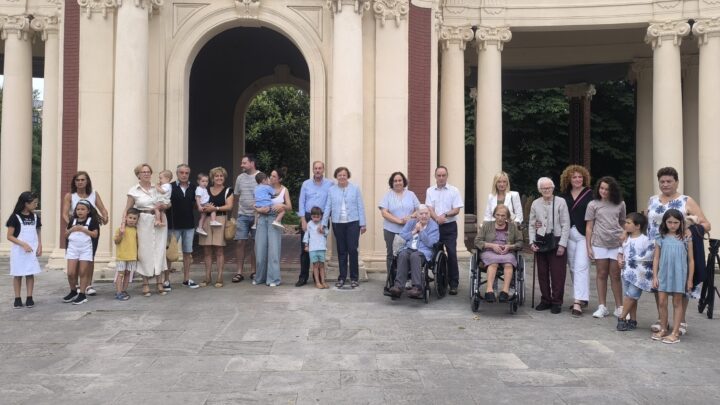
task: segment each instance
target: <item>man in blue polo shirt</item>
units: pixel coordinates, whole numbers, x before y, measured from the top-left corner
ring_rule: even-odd
[[[302,242],[304,233],[307,229],[308,222],[311,221],[310,212],[313,207],[325,208],[329,188],[335,183],[324,177],[325,164],[320,161],[314,161],[312,167],[313,177],[304,181],[301,188],[299,200],[299,210],[298,215],[300,216],[302,229],[300,240],[301,246],[301,269],[298,281],[295,286],[300,287],[306,284],[309,276],[310,261],[309,257],[309,253],[304,251],[304,247]]]

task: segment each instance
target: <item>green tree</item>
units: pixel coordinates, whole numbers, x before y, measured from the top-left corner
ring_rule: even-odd
[[[296,208],[302,182],[309,177],[309,98],[308,94],[301,90],[290,86],[276,86],[261,92],[253,99],[246,115],[246,150],[255,154],[258,158],[258,167],[267,172],[273,169],[280,168],[287,168],[283,183],[288,189],[294,199],[293,203]]]

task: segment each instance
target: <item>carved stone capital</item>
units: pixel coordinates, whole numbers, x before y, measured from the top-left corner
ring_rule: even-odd
[[[697,37],[699,46],[706,44],[709,40],[711,38],[720,36],[720,17],[715,17],[717,18],[700,19],[696,21],[692,28],[693,34]]]
[[[117,7],[121,7],[125,4],[128,5],[132,5],[138,8],[147,10],[149,17],[156,11],[164,4],[164,0],[115,0]]]
[[[439,32],[439,38],[444,49],[448,49],[452,45],[457,44],[461,50],[465,50],[467,42],[471,41],[473,38],[473,32],[470,26],[457,26],[441,25]]]
[[[100,14],[103,18],[107,17],[108,13],[113,13],[118,4],[117,4],[116,0],[77,0],[79,5],[81,9],[85,14],[87,18],[91,18],[93,14]]]
[[[652,74],[653,66],[653,58],[637,58],[631,65],[628,73],[628,77],[629,81],[633,83],[637,82],[642,75],[648,74]]]
[[[260,0],[233,0],[235,5],[236,10],[241,18],[257,19],[259,11],[260,5]]]
[[[0,37],[4,40],[11,36],[16,36],[20,40],[26,40],[29,38],[30,28],[30,21],[27,15],[18,15],[14,16],[0,16],[0,27],[1,25]]]
[[[477,42],[478,49],[483,50],[489,45],[496,45],[499,51],[503,50],[504,43],[509,42],[512,38],[512,34],[508,27],[481,27],[477,27],[475,34],[475,38]]]
[[[680,46],[683,37],[687,36],[690,32],[690,26],[685,19],[678,21],[653,22],[649,26],[646,33],[645,42],[651,45],[653,49],[660,47],[662,43],[672,39],[673,46]]]
[[[380,22],[381,26],[385,26],[385,21],[391,19],[395,21],[395,25],[399,27],[402,20],[406,20],[409,12],[409,0],[374,0],[372,7],[376,19]]]
[[[571,98],[584,98],[590,100],[596,93],[596,89],[594,85],[585,83],[579,83],[575,84],[569,84],[565,86],[564,93],[566,97]]]
[[[343,5],[351,5],[354,7],[354,11],[359,14],[362,15],[364,11],[369,10],[371,6],[370,0],[327,0],[326,5],[328,9],[330,9],[333,15],[342,12],[343,8]]]
[[[57,35],[59,31],[59,20],[57,16],[45,16],[36,14],[30,24],[32,30],[40,33],[43,41],[47,40],[49,34]]]

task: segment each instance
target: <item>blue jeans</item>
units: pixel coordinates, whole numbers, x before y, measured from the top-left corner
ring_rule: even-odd
[[[255,281],[259,284],[264,283],[269,285],[273,283],[279,285],[281,281],[280,268],[280,256],[282,232],[276,227],[272,226],[272,222],[276,219],[276,214],[259,214],[255,237],[256,269]]]
[[[350,281],[359,281],[359,274],[358,251],[360,231],[359,221],[344,223],[333,223],[332,226],[336,241],[337,250],[339,265],[339,281],[345,281],[347,277],[348,267],[348,260],[349,258],[350,276]]]

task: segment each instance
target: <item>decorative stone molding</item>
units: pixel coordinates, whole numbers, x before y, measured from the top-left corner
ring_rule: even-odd
[[[503,13],[506,9],[506,0],[483,0],[481,8],[484,13],[491,15],[498,15]]]
[[[707,43],[711,37],[716,37],[720,36],[720,17],[715,17],[717,18],[701,19],[696,21],[692,28],[692,33],[696,36],[698,41],[698,45],[701,46]],[[720,4],[720,0],[716,0],[719,2]]]
[[[662,46],[662,43],[671,39],[674,46],[680,46],[683,37],[688,35],[691,29],[686,20],[681,20],[679,21],[673,21],[655,22],[651,23],[647,30],[645,42],[651,45],[653,49]]]
[[[78,4],[85,13],[87,18],[91,18],[92,14],[101,14],[102,18],[106,18],[108,13],[113,12],[118,5],[116,0],[78,0]]]
[[[444,0],[442,3],[442,7],[443,11],[452,14],[456,14],[456,15],[464,13],[466,8],[468,8],[470,5],[468,0]]]
[[[482,50],[486,49],[487,45],[496,45],[499,51],[503,50],[504,43],[509,42],[512,38],[512,34],[508,27],[477,27],[475,34],[475,38],[477,42],[478,49]]]
[[[57,16],[49,16],[35,15],[30,24],[30,28],[34,31],[39,32],[43,41],[47,41],[48,34],[57,34],[59,31],[59,20]]]
[[[29,38],[30,26],[30,21],[27,15],[17,15],[15,16],[0,16],[0,27],[1,25],[0,37],[4,40],[8,39],[9,36],[14,35],[20,40],[26,40]]]
[[[654,4],[656,6],[662,9],[670,10],[675,8],[682,2],[679,0],[656,0]]]
[[[236,10],[239,14],[240,18],[244,18],[257,19],[259,11],[260,5],[260,0],[233,0],[235,5]]]
[[[344,5],[354,5],[354,11],[359,14],[362,15],[364,11],[369,10],[371,6],[370,0],[327,0],[326,5],[328,9],[330,9],[333,15],[342,11]]]
[[[385,26],[385,21],[389,19],[394,19],[397,27],[401,25],[401,20],[406,20],[409,10],[409,0],[374,0],[372,7],[376,19],[380,22],[381,26]]]
[[[443,49],[448,49],[452,45],[457,44],[461,50],[465,50],[467,42],[471,41],[474,36],[472,28],[469,26],[452,26],[444,25],[440,27],[439,34],[439,38],[442,42]]]
[[[596,93],[596,89],[593,84],[581,83],[575,84],[569,84],[565,86],[564,91],[565,96],[569,98],[584,98],[590,100]]]
[[[162,5],[164,4],[164,0],[115,0],[117,7],[121,7],[124,1],[128,2],[132,1],[135,7],[143,9],[147,9],[148,15],[151,16],[155,11],[159,10]]]

